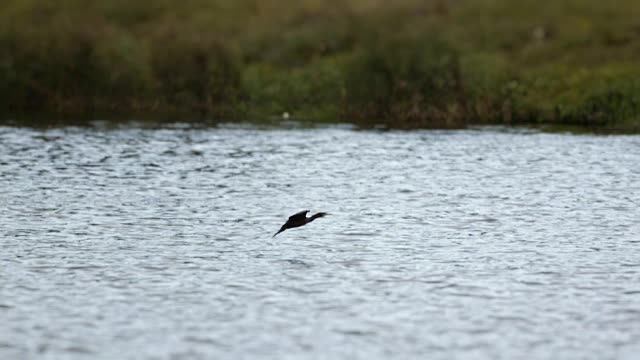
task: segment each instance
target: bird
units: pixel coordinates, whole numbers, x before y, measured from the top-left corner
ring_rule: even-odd
[[[288,229],[302,226],[307,224],[313,221],[318,218],[324,217],[329,214],[324,212],[319,212],[310,217],[306,217],[306,215],[311,210],[303,210],[289,217],[285,224],[281,227],[279,231],[274,234],[273,237],[284,231]]]

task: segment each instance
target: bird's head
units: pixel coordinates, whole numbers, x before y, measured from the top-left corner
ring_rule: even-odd
[[[327,215],[329,215],[329,213],[323,212],[319,212],[315,214],[311,217],[311,219],[315,219],[323,217]]]

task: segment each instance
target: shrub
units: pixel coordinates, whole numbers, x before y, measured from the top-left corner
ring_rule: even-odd
[[[596,88],[589,91],[584,100],[574,106],[567,108],[560,116],[563,122],[574,125],[602,126],[613,127],[627,123],[633,122],[637,123],[640,118],[640,84],[637,79],[634,83],[626,79],[607,84],[601,88]]]
[[[46,27],[36,28],[29,32],[5,31],[0,38],[0,51],[3,55],[0,68],[0,77],[4,85],[0,90],[5,97],[6,107],[9,111],[29,111],[45,109],[76,112],[81,111],[90,111],[100,104],[111,107],[115,101],[121,102],[148,90],[150,82],[146,54],[134,38],[125,33],[119,32],[96,21],[92,27],[81,26],[76,22],[58,20]]]
[[[151,57],[152,71],[156,81],[156,85],[166,102],[170,105],[181,107],[187,107],[204,112],[223,113],[237,100],[241,92],[241,83],[240,66],[236,56],[220,41],[204,34],[186,32],[186,34],[176,30],[169,30],[154,37],[151,44]]]
[[[466,105],[457,52],[445,42],[436,38],[418,37],[409,41],[395,39],[387,41],[368,43],[355,54],[345,73],[345,89],[344,108],[347,117],[365,120],[380,120],[395,126],[422,126],[426,127],[441,126],[460,126],[464,124]]]

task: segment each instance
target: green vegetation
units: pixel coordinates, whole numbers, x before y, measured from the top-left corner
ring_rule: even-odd
[[[268,119],[288,111],[294,118],[315,121],[352,121],[365,126],[380,124],[401,128],[432,127],[456,128],[472,124],[509,124],[583,126],[612,130],[640,131],[640,1],[561,0],[542,4],[534,0],[401,0],[397,1],[367,0],[145,0],[135,1],[113,0],[6,0],[0,3],[0,111],[5,118],[45,112],[69,115],[123,114],[140,116],[178,114],[200,118],[245,119]]]

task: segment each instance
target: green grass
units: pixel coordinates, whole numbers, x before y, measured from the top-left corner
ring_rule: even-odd
[[[113,1],[61,0],[50,2],[35,0],[6,0],[0,3],[0,114],[14,118],[42,112],[73,116],[99,114],[142,116],[181,114],[188,118],[263,119],[289,112],[294,118],[312,121],[351,121],[365,126],[377,124],[400,128],[455,128],[475,124],[520,124],[550,126],[581,126],[598,129],[640,131],[640,1],[564,0],[542,4],[533,0],[404,0],[391,2],[379,0],[184,0],[178,3],[169,0]]]

